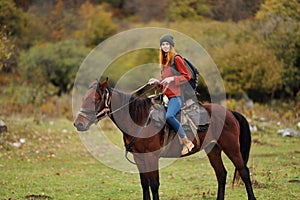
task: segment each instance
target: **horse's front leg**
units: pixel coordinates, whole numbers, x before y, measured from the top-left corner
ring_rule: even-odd
[[[137,165],[137,167],[140,173],[140,181],[143,193],[143,200],[148,200],[152,199],[150,197],[149,185],[150,186],[149,178],[147,174],[147,170],[145,160],[143,155],[139,154],[134,154],[134,159]]]
[[[159,200],[159,184],[160,186],[159,179],[159,171],[157,170],[150,173],[150,186],[152,194],[153,200]]]
[[[152,199],[150,197],[149,185],[150,186],[152,194],[153,200],[159,200],[159,184],[158,175],[158,171],[154,172],[144,173],[140,173],[140,179],[143,192],[143,200],[148,200]]]
[[[145,161],[147,172],[146,171],[148,178],[152,194],[152,196],[153,200],[159,200],[159,184],[160,186],[159,177],[159,173],[158,164],[159,160],[158,156],[153,153],[148,153],[145,157]]]
[[[149,182],[146,174],[144,173],[140,173],[140,180],[143,192],[143,200],[150,200],[149,184]]]
[[[157,156],[151,155],[147,155],[142,158],[144,159],[138,158],[136,156],[135,160],[137,161],[138,168],[140,173],[140,178],[141,184],[143,191],[143,200],[150,200],[150,196],[149,187],[151,188],[152,196],[153,200],[159,200],[159,184],[160,186],[159,179],[158,160]]]
[[[152,196],[153,200],[159,200],[159,195],[158,191],[159,185],[158,175],[158,171],[156,172],[144,173],[140,173],[141,185],[142,185],[143,193],[143,200],[148,200],[152,199],[150,197],[149,186],[150,186],[152,194]]]

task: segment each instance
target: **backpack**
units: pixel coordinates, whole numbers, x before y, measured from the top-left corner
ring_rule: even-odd
[[[195,96],[196,88],[198,85],[198,78],[199,72],[195,65],[186,58],[182,57],[179,55],[177,54],[172,58],[170,66],[174,75],[179,75],[181,74],[177,71],[174,60],[176,56],[179,56],[183,59],[184,63],[188,70],[191,76],[191,79],[185,84],[183,84],[181,89],[183,98],[185,100],[192,98]],[[188,84],[190,85],[187,85]]]

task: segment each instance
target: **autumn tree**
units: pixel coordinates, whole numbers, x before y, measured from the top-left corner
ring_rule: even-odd
[[[99,0],[101,1],[97,0],[95,1],[98,2],[103,3],[107,3],[109,4],[115,8],[122,9],[124,6],[124,2],[125,4],[126,0]],[[91,0],[90,2],[92,3]]]
[[[24,32],[26,28],[27,18],[26,20],[26,15],[22,10],[17,8],[12,0],[1,0],[0,3],[0,23],[2,31],[3,31],[12,36],[19,37],[21,37]]]
[[[78,30],[76,31],[75,32],[75,38],[78,38],[83,39],[88,46],[95,46],[116,32],[117,28],[117,27],[112,18],[112,13],[106,10],[108,9],[103,5],[94,6],[94,5],[88,2],[87,2],[83,4],[82,4],[78,12],[79,14],[78,26]]]
[[[0,71],[7,71],[11,70],[10,65],[9,67],[10,60],[12,57],[15,51],[15,46],[13,41],[9,38],[5,32],[1,31],[0,32]]]
[[[209,5],[207,5],[205,0],[188,0],[184,1],[180,0],[171,0],[173,1],[169,1],[168,15],[167,16],[168,20],[172,21],[183,20],[198,20],[202,18],[205,16],[207,17],[211,11]]]
[[[198,20],[204,18],[209,18],[214,19],[220,21],[237,21],[249,18],[254,17],[260,6],[263,0],[183,0],[163,0],[159,1],[147,0],[142,1],[138,0],[122,0],[124,1],[118,5],[123,5],[122,9],[126,16],[134,16],[139,17],[140,21],[163,20],[173,21],[182,20]]]
[[[254,17],[257,11],[258,11],[263,0],[206,0],[206,2],[210,7],[211,5],[211,10],[212,18],[219,21],[225,21],[229,20],[234,21],[236,22],[240,20],[249,18]]]
[[[7,72],[11,72],[15,70],[18,54],[19,49],[17,46],[21,44],[25,34],[27,30],[27,16],[22,10],[17,8],[12,0],[0,0],[0,26],[1,54],[1,70]]]
[[[25,11],[27,11],[32,3],[34,1],[32,0],[14,0],[15,3],[18,8],[21,8]]]
[[[49,39],[52,41],[58,41],[63,39],[65,35],[65,24],[64,9],[64,5],[62,0],[58,0],[54,8],[50,14],[49,20],[48,24],[51,31],[50,30]]]
[[[123,4],[123,12],[128,16],[135,16],[138,21],[147,22],[151,21],[152,20],[161,20],[165,19],[166,15],[168,15],[168,2],[165,0],[160,1],[146,0],[141,1],[139,0],[125,0]]]

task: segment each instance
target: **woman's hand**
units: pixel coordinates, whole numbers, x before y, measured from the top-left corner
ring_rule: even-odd
[[[148,84],[150,85],[155,84],[159,84],[160,82],[158,79],[152,78],[150,80],[149,78]]]
[[[170,84],[173,80],[174,82],[174,77],[169,77],[165,78],[162,82],[161,80],[161,84]]]

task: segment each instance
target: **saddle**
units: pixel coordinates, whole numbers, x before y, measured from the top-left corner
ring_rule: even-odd
[[[208,113],[204,107],[198,102],[192,99],[188,99],[190,100],[185,101],[180,111],[176,116],[176,117],[180,122],[183,128],[187,134],[192,133],[189,138],[195,138],[197,143],[196,142],[196,147],[200,148],[200,142],[198,132],[207,132],[210,122],[210,117]],[[151,120],[153,120],[155,126],[160,127],[164,127],[164,148],[162,156],[166,155],[166,157],[178,157],[180,152],[172,152],[170,156],[170,147],[171,143],[175,138],[177,134],[179,141],[180,145],[182,145],[178,135],[171,126],[166,123],[166,117],[165,119],[167,107],[165,105],[162,100],[159,101],[152,101],[153,105],[151,109]],[[181,148],[177,148],[179,150]]]
[[[208,126],[210,122],[210,117],[208,113],[204,107],[199,103],[191,99],[190,99],[185,102],[180,111],[176,116],[176,117],[181,123],[185,131],[191,131],[193,127],[194,128],[199,132],[199,131],[203,132],[207,131]],[[152,107],[151,114],[151,118],[154,122],[157,127],[160,127],[166,123],[166,118],[165,118],[167,107],[162,104],[163,103],[158,102],[154,102]]]

